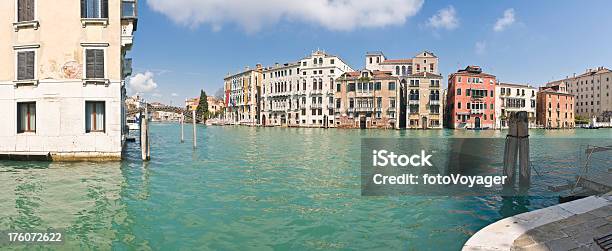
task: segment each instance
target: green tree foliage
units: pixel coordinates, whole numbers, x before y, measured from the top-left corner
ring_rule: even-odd
[[[207,96],[205,91],[201,90],[200,98],[198,106],[196,112],[199,116],[203,116],[206,120],[209,116],[209,112],[208,107]]]
[[[589,118],[583,116],[577,115],[575,117],[575,124],[589,124],[590,122]]]

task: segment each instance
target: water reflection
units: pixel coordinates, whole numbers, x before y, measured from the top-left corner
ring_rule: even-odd
[[[62,229],[66,231],[66,242],[62,248],[111,249],[111,241],[114,237],[113,226],[114,216],[125,210],[125,205],[121,203],[120,194],[124,181],[120,168],[120,163],[81,163],[77,164],[55,163],[28,163],[26,166],[14,163],[0,163],[0,189],[4,192],[0,193],[0,229],[21,230],[29,230]]]

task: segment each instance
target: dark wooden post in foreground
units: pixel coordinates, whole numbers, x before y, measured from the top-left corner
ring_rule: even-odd
[[[506,139],[504,157],[504,168],[503,172],[508,178],[507,186],[514,186],[516,170],[516,163],[518,158],[519,166],[519,184],[521,187],[530,185],[531,171],[529,161],[530,160],[529,153],[529,137],[528,116],[527,112],[521,111],[522,112],[512,113],[509,118],[509,130]]]

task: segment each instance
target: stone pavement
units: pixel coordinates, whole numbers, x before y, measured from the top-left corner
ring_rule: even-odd
[[[463,251],[534,250],[600,250],[594,243],[593,238],[601,237],[612,232],[612,193],[601,196],[593,196],[505,218],[487,226],[476,233],[464,244]]]
[[[593,238],[604,236],[612,233],[612,205],[608,205],[585,213],[575,215],[562,220],[543,225],[530,230],[522,235],[514,241],[511,250],[527,250],[531,251],[540,250],[601,250],[594,241]]]

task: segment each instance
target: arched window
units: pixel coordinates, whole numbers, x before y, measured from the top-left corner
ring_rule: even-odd
[[[404,66],[402,66],[402,75],[406,75],[406,67]]]
[[[321,79],[319,79],[319,89],[322,90],[323,84],[323,80]]]
[[[396,69],[396,75],[400,75],[400,67],[398,66],[397,65],[395,71]]]
[[[333,90],[334,83],[334,79],[332,78],[330,78],[330,83],[329,87],[330,85],[330,90]]]
[[[319,58],[319,64],[323,64],[323,59],[321,58]]]

